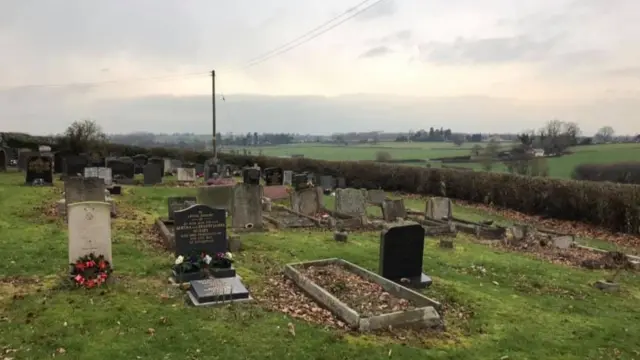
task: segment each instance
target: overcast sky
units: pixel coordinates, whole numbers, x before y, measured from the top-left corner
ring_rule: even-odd
[[[273,131],[325,133],[359,130],[404,130],[443,126],[462,131],[516,131],[541,125],[552,118],[578,122],[587,134],[604,125],[612,125],[618,133],[640,133],[640,0],[386,0],[334,29],[289,52],[253,67],[244,67],[251,59],[288,42],[357,4],[361,0],[233,0],[123,0],[101,1],[75,0],[0,0],[0,131],[61,132],[74,119],[94,118],[109,132],[149,131],[206,133],[210,131],[210,79],[205,75],[181,76],[204,73],[214,68],[217,73],[217,91],[225,95],[225,102],[218,98],[219,132]],[[81,83],[74,86],[48,87],[21,87],[25,85]],[[145,81],[119,81],[147,77],[164,77]],[[88,82],[102,82],[98,85],[81,84]]]

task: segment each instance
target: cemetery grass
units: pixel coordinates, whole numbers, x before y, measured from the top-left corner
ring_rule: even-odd
[[[637,335],[640,330],[640,314],[636,311],[640,296],[640,280],[636,274],[624,273],[620,279],[624,290],[618,294],[606,294],[591,288],[592,283],[607,276],[605,272],[589,271],[546,263],[521,254],[499,251],[458,237],[455,251],[440,250],[433,239],[427,240],[424,256],[424,271],[434,278],[434,286],[423,293],[447,305],[446,317],[448,329],[445,335],[420,334],[401,339],[380,335],[359,335],[325,328],[263,310],[259,303],[213,308],[196,309],[185,306],[181,292],[165,284],[173,256],[146,241],[144,229],[151,225],[153,217],[166,214],[166,196],[195,194],[195,189],[128,187],[118,202],[124,217],[113,221],[113,250],[117,281],[107,288],[88,291],[70,289],[61,282],[65,273],[67,257],[66,231],[62,222],[47,216],[45,209],[60,196],[55,188],[29,188],[21,185],[24,178],[19,174],[0,174],[0,358],[27,359],[59,358],[168,359],[423,359],[623,359],[638,358]],[[287,263],[331,257],[339,257],[374,271],[377,267],[379,235],[375,233],[350,234],[348,243],[335,243],[328,232],[304,231],[271,232],[242,235],[244,251],[236,255],[238,272],[250,288],[260,288]],[[289,330],[289,322],[295,327],[295,337]]]

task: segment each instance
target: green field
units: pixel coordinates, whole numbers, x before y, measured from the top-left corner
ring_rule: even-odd
[[[166,214],[167,196],[195,194],[194,188],[146,187],[127,187],[117,203],[121,215],[113,221],[113,249],[116,283],[105,289],[77,290],[69,288],[63,281],[67,265],[67,234],[64,222],[47,214],[52,205],[60,196],[61,188],[32,188],[23,186],[23,175],[16,173],[0,174],[0,359],[137,359],[367,359],[636,359],[640,356],[637,342],[640,331],[640,276],[624,272],[619,280],[624,289],[618,294],[607,294],[593,288],[591,284],[611,273],[552,264],[520,253],[513,253],[475,243],[459,234],[454,251],[440,249],[434,239],[427,239],[424,255],[424,271],[434,278],[434,285],[423,293],[445,304],[447,332],[440,334],[421,332],[401,332],[361,335],[312,324],[269,309],[269,299],[260,296],[286,263],[339,256],[376,272],[379,256],[379,233],[352,233],[347,243],[334,242],[329,231],[274,231],[241,235],[244,250],[236,255],[236,268],[258,301],[252,304],[196,309],[185,305],[182,292],[165,283],[174,257],[150,243],[148,231],[154,218]],[[456,206],[455,215],[473,220],[485,216],[477,211]],[[409,207],[423,208],[425,199],[408,200]],[[295,336],[288,331],[290,322],[295,329]]]
[[[462,156],[469,155],[473,146],[477,144],[483,146],[487,144],[479,143],[466,143],[459,147],[449,143],[399,143],[391,142],[374,145],[351,145],[345,146],[296,144],[292,145],[256,148],[247,148],[255,154],[262,150],[263,154],[269,156],[287,156],[295,154],[303,154],[308,158],[339,161],[344,160],[375,160],[377,152],[383,151],[389,153],[394,160],[407,159],[420,159],[424,160],[443,157]],[[573,154],[560,157],[547,159],[549,170],[549,176],[560,178],[571,178],[572,171],[578,165],[588,163],[610,163],[632,161],[640,161],[640,144],[609,144],[573,147],[569,149]],[[448,165],[472,168],[476,170],[482,170],[481,164],[476,163],[457,163]],[[506,167],[501,162],[495,162],[492,171],[506,171]],[[513,145],[506,143],[501,146],[506,150]],[[438,167],[439,163],[432,163],[432,166]]]

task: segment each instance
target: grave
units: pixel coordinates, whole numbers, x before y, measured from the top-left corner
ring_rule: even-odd
[[[372,204],[377,205],[382,205],[384,201],[386,198],[386,194],[384,190],[380,189],[371,189],[367,191],[367,201]]]
[[[159,157],[150,157],[147,162],[147,164],[151,164],[156,165],[160,168],[160,171],[161,177],[164,177],[165,171],[165,164],[163,159]]]
[[[190,196],[185,196],[181,197],[168,197],[168,220],[172,222],[174,221],[174,215],[175,211],[179,211],[187,208],[196,204],[197,204],[196,197]]]
[[[156,163],[149,163],[143,167],[144,185],[154,185],[162,183],[162,168]]]
[[[27,169],[27,162],[30,157],[38,156],[42,156],[39,152],[30,150],[31,149],[20,149],[18,152],[18,168],[22,171],[26,171]]]
[[[137,154],[132,157],[132,160],[134,164],[134,168],[135,174],[142,174],[144,166],[147,164],[147,156],[143,154]]]
[[[186,293],[194,306],[202,306],[219,305],[234,302],[245,302],[253,300],[245,286],[242,283],[239,276],[225,278],[215,278],[191,281],[189,291]]]
[[[199,254],[203,252],[209,254],[225,253],[227,250],[226,215],[224,209],[215,209],[205,205],[197,204],[182,210],[176,211],[174,213],[175,231],[174,229],[175,245],[175,252],[176,256],[182,255],[187,256],[195,253]]]
[[[243,183],[254,185],[259,185],[260,183],[260,169],[258,168],[252,167],[250,168],[244,168],[242,172]]]
[[[404,285],[419,288],[424,288],[430,286],[432,282],[431,278],[422,273],[425,230],[420,224],[405,224],[391,227],[382,231],[380,238],[379,273],[385,278]]]
[[[214,208],[223,209],[230,212],[233,193],[233,188],[232,184],[227,186],[208,186],[198,187],[196,195],[198,203]]]
[[[231,215],[232,213],[232,227],[236,229],[262,229],[262,208],[261,203],[263,192],[262,186],[258,185],[253,185],[241,183],[234,186],[232,190]]]
[[[80,202],[68,205],[68,226],[69,240],[68,249],[69,257],[68,259],[69,263],[74,263],[80,257],[93,253],[98,256],[103,255],[107,261],[113,264],[112,258],[111,239],[111,217],[110,213],[111,205],[105,202]]]
[[[335,210],[337,213],[353,217],[361,217],[366,215],[366,203],[365,194],[361,190],[357,189],[348,188],[346,189],[337,189],[335,199]]]
[[[9,163],[7,151],[3,148],[0,148],[0,171],[6,171],[7,169],[8,163]]]
[[[290,186],[292,185],[293,181],[293,171],[289,170],[285,170],[284,172],[283,170],[283,185]]]
[[[292,187],[296,190],[300,190],[312,187],[309,183],[308,177],[306,173],[295,173],[297,174],[293,174],[292,181]]]
[[[112,186],[112,172],[111,168],[101,167],[88,167],[84,169],[84,178],[99,178],[103,181],[106,186]]]
[[[288,187],[284,185],[277,186],[263,186],[263,196],[268,198],[274,201],[281,200],[289,198],[289,194],[290,192]]]
[[[107,163],[107,167],[111,169],[112,173],[112,177],[117,183],[126,184],[132,184],[135,173],[135,166],[133,162],[126,160],[121,159],[111,160]]]
[[[433,197],[428,200],[426,204],[425,217],[428,218],[437,220],[448,219],[452,219],[452,203],[450,199],[445,197]]]
[[[196,173],[197,176],[204,173],[204,164],[195,164],[194,166]]]
[[[26,162],[27,170],[26,169],[25,183],[28,185],[40,184],[41,185],[53,185],[53,158],[49,156],[38,155],[28,157]]]
[[[172,159],[165,158],[164,160],[163,158],[163,163],[164,173],[167,174],[172,173],[174,168]]]
[[[347,188],[346,181],[347,180],[343,177],[338,177],[337,180],[337,188],[342,189],[343,189]]]
[[[333,177],[328,175],[322,175],[324,176],[320,176],[319,182],[325,194],[330,193],[332,192],[335,187],[335,181]]]
[[[63,158],[63,176],[76,176],[84,174],[84,168],[89,165],[89,160],[86,156],[80,155],[68,155]]]
[[[194,168],[177,168],[177,180],[181,182],[195,182],[196,180],[196,169]]]
[[[385,199],[382,203],[382,209],[383,219],[388,222],[394,222],[399,218],[404,219],[407,217],[407,213],[403,199]]]
[[[282,168],[277,168],[273,167],[275,168],[268,168],[264,169],[264,175],[265,185],[269,186],[282,185],[283,185],[284,176],[284,172]]]
[[[291,208],[296,212],[309,216],[315,216],[323,209],[323,197],[322,188],[318,187],[314,187],[297,191],[293,191],[290,198]]]

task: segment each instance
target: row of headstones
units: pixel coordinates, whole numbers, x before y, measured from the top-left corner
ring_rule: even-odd
[[[111,216],[115,216],[116,212],[115,203],[111,197],[111,193],[107,188],[104,180],[98,177],[67,177],[64,181],[64,198],[58,201],[58,213],[62,216],[66,218],[68,206],[80,202],[105,202],[111,205]]]

